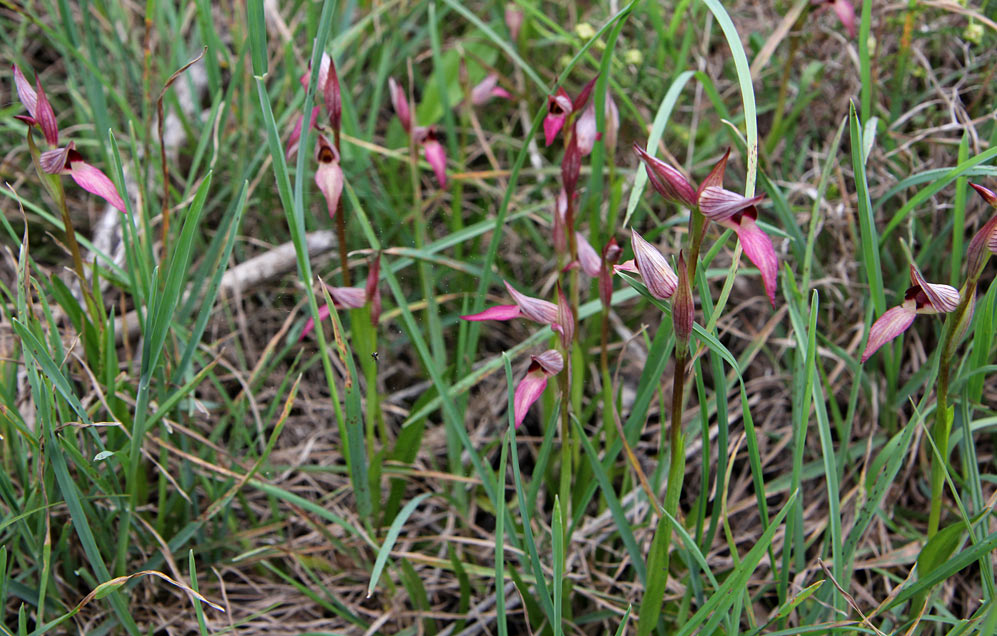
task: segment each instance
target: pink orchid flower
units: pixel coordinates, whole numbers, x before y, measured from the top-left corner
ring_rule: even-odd
[[[498,74],[491,73],[475,86],[471,90],[470,98],[471,104],[476,106],[485,104],[493,98],[511,99],[512,95],[506,90],[498,85]]]
[[[846,29],[852,39],[856,38],[856,25],[857,21],[855,11],[853,4],[850,0],[812,0],[812,4],[822,7],[826,7],[830,6],[836,14],[839,20]]]
[[[904,301],[899,305],[888,310],[874,322],[870,330],[866,348],[861,357],[863,363],[871,357],[877,350],[909,328],[917,314],[928,314],[949,313],[957,308],[961,300],[960,293],[953,287],[943,284],[933,284],[926,282],[916,266],[911,263],[910,268],[911,287],[906,291]]]
[[[319,68],[317,92],[322,95],[324,105],[328,114],[330,126],[336,135],[340,129],[342,106],[340,87],[335,65],[328,53],[323,53]],[[286,158],[291,159],[298,147],[302,131],[304,115],[298,117],[287,143]],[[321,105],[316,105],[312,110],[309,120],[309,128],[316,128],[317,119],[321,109]],[[303,88],[307,90],[311,74],[309,69],[299,80]]]
[[[678,283],[678,278],[661,252],[641,236],[637,231],[632,229],[632,245],[635,258],[613,267],[615,272],[637,273],[643,280],[652,296],[659,299],[668,299],[675,293]]]
[[[446,171],[446,156],[445,151],[437,136],[437,132],[435,126],[413,126],[412,113],[404,90],[393,77],[389,77],[389,92],[393,107],[405,131],[410,134],[415,144],[421,146],[427,161],[433,169],[440,187],[446,187],[447,180]]]
[[[316,147],[316,158],[319,164],[315,174],[315,181],[326,200],[328,212],[330,219],[335,218],[344,184],[344,176],[339,160],[339,155],[335,148],[323,135],[319,135]]]
[[[563,357],[558,351],[551,349],[539,355],[531,356],[531,362],[526,375],[517,386],[514,395],[514,421],[517,429],[522,423],[530,407],[543,393],[546,387],[548,378],[557,374],[563,369]]]
[[[577,97],[573,100],[563,88],[559,87],[554,95],[548,96],[548,112],[543,123],[545,138],[545,145],[550,146],[571,114],[583,110],[591,94],[597,78],[593,78],[583,88]]]
[[[774,307],[778,261],[770,239],[756,224],[758,214],[755,205],[763,200],[764,196],[745,197],[722,187],[725,168],[730,153],[729,149],[697,189],[674,167],[652,156],[635,144],[635,150],[647,167],[647,173],[653,188],[667,200],[697,209],[708,219],[735,232],[745,254],[759,269],[768,298]]]
[[[505,321],[523,317],[538,323],[549,325],[553,330],[561,335],[562,342],[570,344],[573,336],[574,326],[574,319],[567,300],[562,291],[558,289],[558,304],[525,295],[519,292],[508,283],[504,282],[506,289],[516,304],[509,305],[496,305],[476,314],[460,316],[461,319],[469,321],[483,321],[494,320]]]
[[[102,171],[85,161],[82,156],[75,148],[75,144],[71,142],[66,146],[53,149],[41,153],[39,163],[43,171],[48,174],[69,175],[83,189],[102,198],[121,212],[126,212],[125,204],[113,183]],[[37,77],[34,89],[16,64],[13,67],[16,90],[20,101],[29,112],[28,116],[21,115],[15,116],[30,126],[40,128],[48,144],[52,146],[59,146],[59,131],[54,111]]]
[[[379,253],[371,262],[365,287],[334,287],[326,284],[326,288],[336,310],[362,308],[367,302],[371,302],[371,323],[376,327],[381,311],[381,298],[378,284],[379,280],[380,256]],[[314,319],[310,317],[306,322],[299,338],[302,339],[314,329],[315,324]],[[329,317],[331,311],[328,304],[323,304],[318,311],[319,320],[323,321]]]

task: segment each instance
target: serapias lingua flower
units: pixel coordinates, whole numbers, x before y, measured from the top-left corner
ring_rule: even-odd
[[[324,286],[336,309],[357,309],[363,307],[366,303],[371,302],[371,323],[376,327],[382,308],[379,284],[380,255],[378,254],[371,260],[365,287],[335,287],[328,285]],[[309,317],[304,326],[299,339],[303,339],[314,329],[315,323],[313,318]],[[330,316],[330,308],[328,304],[323,304],[318,311],[319,320],[323,321]]]
[[[589,81],[573,101],[563,87],[559,87],[553,95],[548,95],[548,112],[543,123],[545,138],[545,145],[550,146],[571,114],[584,108],[590,96],[596,81],[597,77]]]
[[[907,289],[903,303],[888,310],[874,322],[870,330],[866,347],[860,359],[864,364],[877,350],[909,328],[917,314],[935,314],[953,312],[958,306],[961,299],[959,291],[949,285],[928,283],[914,264],[910,264],[911,287]]]
[[[997,254],[997,214],[994,214],[981,228],[970,241],[967,250],[968,271],[971,278],[980,273],[991,253]],[[970,184],[991,207],[997,210],[997,194],[985,187],[977,184]]]
[[[744,252],[760,271],[767,296],[774,307],[778,261],[771,240],[756,224],[758,214],[755,205],[764,199],[763,195],[745,197],[722,187],[724,173],[730,151],[728,150],[696,189],[676,168],[654,157],[635,144],[634,149],[647,168],[647,173],[653,188],[667,200],[700,211],[706,218],[734,231]]]
[[[518,384],[514,394],[514,418],[516,429],[520,426],[524,419],[529,408],[542,394],[546,387],[548,378],[560,372],[563,368],[563,357],[558,351],[551,349],[539,355],[531,356],[531,363],[523,380]]]
[[[446,171],[446,156],[445,151],[437,136],[436,126],[413,126],[412,112],[404,90],[393,77],[389,77],[389,88],[390,98],[394,109],[404,130],[410,135],[415,144],[422,147],[427,161],[432,168],[441,187],[446,187],[447,180]]]
[[[112,181],[101,171],[84,160],[82,155],[77,151],[73,142],[69,142],[68,146],[55,148],[41,153],[39,157],[39,165],[46,174],[70,175],[76,183],[85,190],[102,198],[121,212],[126,212],[125,205]],[[15,63],[13,69],[16,91],[22,104],[29,112],[29,116],[19,115],[15,117],[32,127],[38,126],[50,146],[59,146],[59,131],[54,111],[40,83],[40,79],[36,77],[35,89]]]
[[[557,304],[520,293],[508,283],[504,281],[505,287],[516,304],[508,305],[496,305],[476,314],[460,316],[461,319],[469,321],[485,321],[492,320],[505,321],[523,317],[538,323],[550,325],[553,330],[561,335],[562,343],[570,343],[573,336],[574,326],[574,319],[562,290],[558,289],[559,302]]]

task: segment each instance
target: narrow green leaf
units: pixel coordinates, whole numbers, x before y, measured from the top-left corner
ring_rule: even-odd
[[[421,502],[428,498],[433,493],[424,493],[415,497],[404,506],[392,523],[383,543],[378,549],[377,556],[371,574],[371,578],[367,590],[368,598],[373,595],[377,583],[386,565],[392,549],[403,529],[405,523]]]

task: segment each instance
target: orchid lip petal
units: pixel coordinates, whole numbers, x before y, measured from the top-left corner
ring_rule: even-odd
[[[303,329],[299,337],[299,341],[305,338],[315,327],[315,322],[313,317],[309,317],[305,324]],[[319,322],[323,321],[330,316],[330,308],[328,304],[325,304],[319,308],[318,312]]]
[[[82,160],[76,160],[72,157],[74,151],[70,151],[68,160],[69,168],[68,172],[77,184],[85,190],[106,200],[106,202],[125,214],[126,210],[124,202],[121,198],[114,184],[102,171]]]
[[[530,371],[518,384],[514,393],[514,415],[515,427],[518,428],[522,423],[529,409],[532,405],[543,393],[547,384],[547,375],[542,371]]]
[[[520,311],[522,316],[541,324],[555,325],[558,324],[558,307],[553,303],[539,299],[527,296],[519,292],[507,282],[504,282],[507,290],[514,300]]]
[[[697,192],[683,174],[667,163],[658,159],[635,143],[634,148],[640,159],[644,162],[649,180],[656,191],[667,200],[684,205],[691,208],[697,205]]]
[[[766,293],[773,307],[775,306],[776,279],[778,272],[778,260],[770,238],[758,227],[753,216],[745,213],[741,218],[741,222],[737,224],[727,222],[723,224],[734,230],[744,252],[755,266],[759,269]]]
[[[435,138],[431,138],[423,143],[423,149],[427,161],[431,166],[436,176],[438,182],[441,188],[445,188],[447,183],[446,166],[446,157],[444,148]]]
[[[462,320],[473,321],[485,321],[492,320],[505,321],[520,317],[522,314],[518,305],[496,305],[476,314],[459,316]]]
[[[367,301],[366,287],[337,287],[325,286],[337,307],[356,309],[364,306]]]
[[[549,147],[557,136],[563,126],[566,119],[566,115],[556,115],[548,114],[544,119],[543,124],[545,139],[545,145]]]
[[[866,347],[861,358],[863,363],[885,344],[898,336],[904,331],[910,327],[916,315],[916,311],[911,301],[887,310],[871,327]]]
[[[849,34],[852,39],[856,38],[856,17],[854,7],[850,0],[835,0],[833,3],[833,8],[838,18]]]
[[[622,263],[614,265],[613,269],[615,273],[625,273],[640,274],[639,270],[634,259],[630,259]]]
[[[636,230],[632,230],[632,242],[636,263],[641,276],[652,296],[661,299],[670,298],[675,292],[678,282],[677,276],[667,262],[664,256],[652,245],[644,239]]]
[[[954,311],[958,306],[961,299],[959,292],[953,287],[948,285],[928,283],[915,265],[910,264],[910,275],[913,285],[921,288],[928,300],[931,308],[918,306],[916,310],[920,313],[948,313]]]
[[[315,181],[326,200],[328,213],[331,220],[339,208],[340,200],[344,184],[344,176],[334,147],[320,134],[317,149],[319,166],[315,173]]]
[[[516,427],[520,426],[529,408],[540,396],[546,388],[548,377],[555,375],[563,369],[563,358],[558,351],[551,349],[539,355],[533,356],[526,375],[516,388],[514,395],[514,418]]]
[[[730,218],[737,213],[753,206],[764,199],[764,195],[758,195],[750,198],[716,186],[709,186],[704,188],[699,198],[699,204],[700,210],[708,219],[719,222]]]

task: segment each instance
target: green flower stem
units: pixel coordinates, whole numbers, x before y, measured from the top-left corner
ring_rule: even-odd
[[[974,303],[977,283],[988,258],[989,254],[970,275],[960,291],[960,302],[955,311],[949,314],[945,322],[940,348],[940,355],[936,391],[935,421],[932,430],[932,437],[941,456],[941,462],[932,454],[930,477],[931,489],[931,499],[928,526],[928,538],[933,537],[939,530],[945,473],[948,466],[948,447],[952,421],[949,416],[948,399],[951,365],[957,345],[971,318],[970,308]]]

